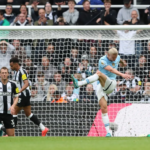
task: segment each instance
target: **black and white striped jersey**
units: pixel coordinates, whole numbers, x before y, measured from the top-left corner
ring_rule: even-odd
[[[14,81],[10,81],[10,79],[5,86],[0,80],[0,113],[5,114],[3,113],[8,114],[10,114],[10,111],[8,110],[11,106],[13,103],[13,99],[14,97],[18,97],[19,96],[18,92],[19,94],[19,90],[16,83]]]
[[[19,89],[20,90],[21,90],[24,84],[24,80],[28,80],[28,75],[26,70],[21,67],[20,68],[18,71],[15,71],[14,80],[14,82],[15,80]],[[29,86],[21,93],[25,95],[23,96],[31,96],[31,94]]]
[[[118,84],[123,84],[124,82],[127,86],[127,88],[130,88],[128,89],[136,87],[137,85],[142,86],[142,83],[139,77],[134,77],[134,79],[130,80],[125,80],[125,79]]]

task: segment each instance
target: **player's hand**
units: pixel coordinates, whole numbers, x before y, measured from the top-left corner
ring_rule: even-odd
[[[16,114],[15,113],[15,107],[12,105],[9,109],[12,115]]]
[[[131,75],[125,74],[123,74],[122,77],[127,80],[130,80],[132,78]]]

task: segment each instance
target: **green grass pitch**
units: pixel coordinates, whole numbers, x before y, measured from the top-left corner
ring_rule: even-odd
[[[118,137],[113,138],[95,137],[0,137],[0,150],[150,150],[150,138],[146,137],[132,138],[116,138]]]

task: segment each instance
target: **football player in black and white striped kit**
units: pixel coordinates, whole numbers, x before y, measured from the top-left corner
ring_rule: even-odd
[[[2,67],[0,71],[1,78],[0,85],[0,123],[2,120],[6,129],[6,134],[9,136],[14,136],[15,130],[15,125],[14,120],[12,114],[16,113],[15,112],[15,107],[18,101],[19,94],[19,90],[15,82],[13,81],[8,80],[9,72],[8,74],[8,69],[6,67]],[[2,125],[0,125],[0,128],[2,128]]]
[[[19,90],[20,95],[19,98],[17,105],[15,108],[15,112],[14,119],[16,125],[17,123],[17,115],[20,111],[21,110],[23,109],[25,113],[26,116],[37,125],[39,126],[42,132],[42,136],[46,136],[47,133],[49,129],[44,126],[33,113],[31,113],[30,97],[31,97],[29,86],[29,82],[27,76],[28,76],[26,70],[22,68],[19,64],[19,62],[18,58],[14,58],[16,57],[10,59],[10,66],[13,71],[15,71],[15,80],[17,83]]]

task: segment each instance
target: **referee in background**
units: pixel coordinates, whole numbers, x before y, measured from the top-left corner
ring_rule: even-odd
[[[17,105],[15,107],[15,115],[12,117],[14,117],[15,125],[17,125],[17,115],[20,111],[21,110],[23,109],[25,113],[26,116],[35,124],[39,126],[42,132],[42,136],[46,136],[47,133],[49,129],[44,126],[38,119],[35,115],[31,113],[31,107],[30,103],[31,93],[29,88],[29,84],[27,76],[28,76],[26,70],[22,68],[19,64],[19,62],[18,58],[14,58],[16,57],[10,59],[10,66],[13,71],[15,71],[15,79],[14,79],[17,83],[17,87],[18,85],[20,95],[19,98]]]
[[[15,82],[8,80],[9,72],[8,74],[8,69],[6,67],[2,67],[0,71],[1,78],[0,85],[0,123],[2,120],[6,129],[6,134],[9,136],[14,136],[15,130],[15,125],[14,120],[12,115],[15,113],[15,107],[18,101],[19,91],[19,90]],[[3,126],[1,125],[0,124],[1,131]]]

